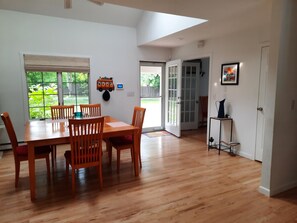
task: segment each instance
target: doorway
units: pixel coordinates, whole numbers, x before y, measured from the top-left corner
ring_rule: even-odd
[[[179,60],[171,61],[166,63],[165,98],[165,130],[179,137],[181,136],[181,130],[197,130],[201,127],[204,127],[206,133],[207,117],[207,110],[205,117],[201,115],[206,113],[201,111],[202,107],[199,99],[203,96],[204,99],[207,98],[204,102],[206,101],[206,107],[207,109],[208,96],[209,74],[209,57],[184,61]]]
[[[185,116],[181,118],[182,124],[182,130],[195,130],[199,128],[201,131],[201,128],[206,130],[208,113],[208,100],[209,78],[209,56],[204,58],[189,60],[183,62],[183,76],[186,78],[182,82],[183,87],[182,88],[183,94],[182,101],[184,101],[184,106],[182,106],[182,113],[190,109],[191,113],[189,119]],[[188,83],[189,79],[189,73],[191,73],[190,83]],[[189,125],[187,124],[192,123]]]
[[[146,108],[146,112],[144,121],[143,126],[143,132],[148,132],[153,131],[160,130],[164,129],[164,110],[163,87],[165,67],[165,63],[157,62],[140,62],[140,86],[141,90],[140,95],[140,106]]]

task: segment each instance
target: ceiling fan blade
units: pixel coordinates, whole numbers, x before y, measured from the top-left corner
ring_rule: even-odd
[[[89,1],[101,6],[105,3],[99,0],[89,0]]]
[[[72,1],[70,0],[64,0],[64,8],[66,9],[70,9],[72,6]]]

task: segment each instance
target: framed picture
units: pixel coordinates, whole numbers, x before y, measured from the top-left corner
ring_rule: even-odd
[[[238,85],[239,81],[239,63],[229,63],[227,64],[222,64],[221,71],[221,85]]]

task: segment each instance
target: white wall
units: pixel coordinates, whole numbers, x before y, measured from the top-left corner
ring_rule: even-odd
[[[297,139],[296,135],[297,131],[297,112],[296,114],[297,90],[296,86],[297,80],[297,65],[296,61],[297,55],[297,17],[296,13],[297,9],[297,2],[294,0],[273,0],[271,36],[270,64],[265,107],[269,112],[265,119],[265,127],[264,148],[262,172],[260,191],[265,194],[271,196],[297,186]]]
[[[127,122],[131,122],[134,105],[139,105],[139,56],[143,60],[147,60],[147,58],[153,58],[154,53],[161,60],[166,61],[171,51],[163,49],[137,49],[136,30],[132,28],[93,23],[80,21],[43,16],[0,10],[0,28],[1,32],[0,39],[1,48],[0,53],[0,106],[1,112],[8,111],[10,114],[16,129],[19,140],[23,140],[23,128],[27,115],[24,111],[24,107],[28,106],[24,102],[23,87],[24,71],[21,53],[41,54],[75,56],[86,56],[91,58],[91,70],[90,74],[91,86],[90,95],[91,103],[102,103],[102,115],[110,115]],[[102,101],[102,92],[96,91],[96,81],[100,75],[114,77],[114,84],[119,82],[124,84],[124,91],[111,91],[111,98],[109,102]],[[126,96],[130,93],[135,96]]]
[[[234,119],[233,140],[240,142],[239,151],[240,155],[254,160],[255,146],[255,138],[257,111],[257,104],[260,66],[260,51],[262,42],[268,40],[269,27],[263,27],[230,34],[232,35],[221,37],[215,39],[207,40],[203,48],[198,48],[195,43],[182,47],[178,48],[173,51],[173,58],[178,59],[198,58],[210,56],[209,103],[209,112],[210,116],[217,116],[217,111],[215,102],[226,98],[225,107],[225,113],[228,113]],[[241,63],[238,86],[220,86],[221,64],[239,61]],[[223,135],[229,133],[229,127],[223,128]]]

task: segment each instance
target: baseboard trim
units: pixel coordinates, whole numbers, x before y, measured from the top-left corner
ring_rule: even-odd
[[[286,184],[280,186],[275,189],[271,190],[270,191],[270,196],[273,196],[286,191],[294,188],[297,187],[297,181],[293,181],[293,182]]]
[[[250,154],[242,152],[239,151],[238,155],[246,158],[252,160],[254,160]]]
[[[258,191],[262,194],[269,197],[272,196],[270,194],[270,190],[269,189],[262,186],[259,186]]]
[[[274,196],[278,194],[294,188],[297,187],[297,181],[295,181],[288,184],[282,185],[281,186],[271,190],[271,189],[266,188],[262,186],[259,186],[258,191],[263,194],[269,197],[270,197]]]

